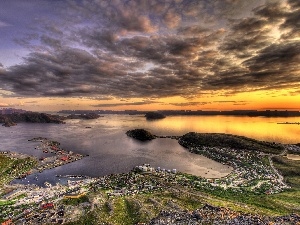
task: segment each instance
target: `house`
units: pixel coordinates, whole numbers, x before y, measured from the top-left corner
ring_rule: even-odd
[[[74,199],[79,198],[85,195],[87,193],[82,193],[78,194],[66,194],[64,197],[64,199]]]
[[[23,190],[18,189],[16,190],[15,190],[3,196],[4,199],[11,200],[25,193],[25,191]]]

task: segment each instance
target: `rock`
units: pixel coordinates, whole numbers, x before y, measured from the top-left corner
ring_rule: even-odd
[[[9,127],[17,125],[17,124],[9,120],[6,120],[4,124],[1,126]]]
[[[155,136],[148,131],[147,131],[143,129],[137,129],[133,130],[130,130],[126,132],[127,136],[128,136],[141,141],[148,141],[156,138]]]

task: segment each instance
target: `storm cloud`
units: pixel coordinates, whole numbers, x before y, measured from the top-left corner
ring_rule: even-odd
[[[273,90],[281,87],[299,89],[300,79],[300,41],[299,22],[300,8],[299,1],[276,2],[249,1],[246,5],[245,1],[201,1],[195,0],[163,1],[159,0],[147,1],[126,1],[122,0],[104,1],[64,1],[55,4],[61,4],[61,11],[56,11],[55,18],[45,18],[25,36],[17,39],[18,43],[29,49],[31,53],[24,58],[22,63],[6,68],[0,66],[0,89],[8,91],[14,96],[59,96],[104,98],[108,96],[120,99],[125,98],[151,98],[180,96],[186,98],[199,95],[204,91],[223,91],[231,93],[258,90]],[[152,102],[143,101],[130,103],[121,103],[116,105],[139,105]],[[209,102],[195,102],[189,104],[196,105],[210,104]],[[94,107],[107,107],[116,106],[101,104]],[[6,24],[0,21],[0,28]]]

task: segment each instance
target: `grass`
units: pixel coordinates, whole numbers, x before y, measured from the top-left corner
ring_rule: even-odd
[[[107,198],[103,197],[101,205],[91,213],[83,215],[76,223],[68,223],[68,225],[79,224],[77,225],[96,224],[112,224],[116,225],[120,224],[125,225],[130,225],[140,223],[144,223],[149,222],[152,218],[156,217],[161,210],[173,208],[190,209],[190,210],[204,206],[203,205],[203,199],[199,197],[189,197],[181,195],[176,192],[170,191],[161,192],[147,193],[139,194],[135,196],[127,196],[111,198]],[[91,216],[94,218],[87,218]],[[88,220],[91,223],[87,223]]]
[[[287,159],[286,157],[282,156],[275,156],[277,157],[273,157],[273,159],[274,165],[285,178],[287,183],[291,185],[293,187],[300,187],[300,165],[299,161],[295,160]]]
[[[0,187],[8,183],[19,176],[21,174],[25,173],[29,171],[37,164],[36,160],[30,157],[28,157],[24,159],[10,158],[4,155],[0,155]]]
[[[288,190],[278,194],[277,194],[271,197],[279,203],[280,203],[280,207],[285,207],[291,209],[293,209],[296,213],[300,214],[300,165],[299,161],[295,160],[290,160],[283,156],[277,156],[273,158],[274,165],[280,173],[284,176],[285,180],[286,183],[292,187]]]
[[[300,213],[300,197],[299,192],[292,189],[285,191],[281,193],[269,195],[263,194],[256,194],[252,192],[244,193],[246,192],[241,193],[230,190],[225,191],[220,188],[216,188],[213,190],[198,190],[207,193],[211,196],[212,201],[208,200],[211,204],[219,206],[223,206],[228,204],[231,205],[231,209],[239,211],[249,212],[272,216],[277,215],[285,215],[293,213]],[[299,195],[293,199],[293,195]]]
[[[80,203],[89,202],[89,198],[85,195],[82,195],[84,196],[80,196],[79,198],[71,198],[63,199],[62,202],[63,204],[68,205],[79,205]]]
[[[15,203],[15,201],[9,200],[0,200],[0,206],[11,205]]]

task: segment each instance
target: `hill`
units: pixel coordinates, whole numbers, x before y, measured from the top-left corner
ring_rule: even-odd
[[[61,124],[66,122],[62,121],[66,118],[65,117],[43,113],[33,112],[26,112],[24,113],[16,113],[10,114],[0,115],[0,123],[5,123],[2,125],[10,127],[11,126],[16,125],[16,123],[24,122],[33,123],[52,123]]]
[[[226,148],[241,149],[251,151],[260,151],[266,153],[273,153],[277,154],[283,151],[284,148],[282,144],[260,141],[246,137],[242,136],[228,134],[220,133],[199,133],[191,132],[184,135],[179,139],[179,143],[183,146],[187,148],[194,147],[215,147]]]

